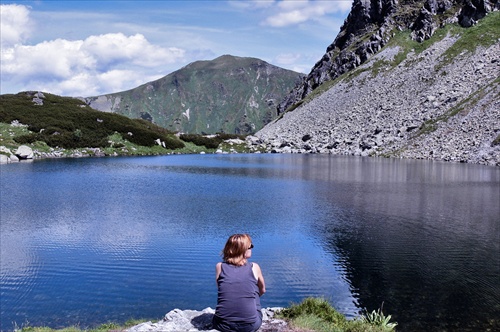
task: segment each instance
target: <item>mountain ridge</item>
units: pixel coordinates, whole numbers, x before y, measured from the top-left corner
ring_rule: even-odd
[[[257,58],[224,55],[215,59],[195,61],[159,79],[126,91],[85,98],[88,105],[101,111],[114,112],[134,118],[141,118],[152,122],[173,131],[188,133],[209,134],[220,132],[242,134],[249,134],[258,130],[277,116],[276,106],[286,93],[290,91],[303,75],[292,71],[277,67]]]

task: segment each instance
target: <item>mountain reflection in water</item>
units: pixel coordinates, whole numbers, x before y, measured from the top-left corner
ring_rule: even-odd
[[[2,165],[0,186],[1,306],[1,331],[25,324],[57,327],[75,324],[85,327],[111,321],[123,322],[133,317],[160,318],[173,308],[201,310],[216,303],[214,268],[227,236],[238,231],[252,234],[255,246],[252,258],[263,268],[268,290],[262,300],[263,306],[286,306],[307,296],[323,296],[348,317],[353,317],[364,309],[371,311],[383,306],[384,313],[392,315],[400,331],[473,331],[499,328],[500,306],[499,260],[500,168],[436,162],[313,155],[195,155],[131,158],[66,159]]]

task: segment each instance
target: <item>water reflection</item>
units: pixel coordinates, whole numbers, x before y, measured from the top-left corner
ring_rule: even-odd
[[[1,197],[1,244],[2,330],[10,330],[12,321],[57,327],[79,323],[83,326],[138,317],[159,318],[172,308],[201,309],[215,305],[214,265],[228,235],[237,232],[250,232],[256,245],[253,258],[264,270],[269,290],[262,302],[264,306],[284,306],[308,296],[325,296],[342,312],[352,317],[362,308],[377,309],[383,301],[385,311],[393,315],[404,331],[423,330],[485,329],[488,320],[498,325],[500,295],[498,281],[500,170],[490,167],[430,162],[306,155],[207,155],[185,156],[56,160],[2,166]]]
[[[435,163],[380,161],[366,163],[359,159],[353,161],[342,171],[343,175],[328,172],[328,181],[315,186],[317,201],[316,208],[325,212],[326,218],[322,217],[316,222],[317,236],[323,240],[325,248],[334,248],[335,253],[343,257],[348,279],[357,295],[360,307],[374,310],[381,306],[397,320],[404,331],[457,331],[493,330],[499,327],[500,299],[500,289],[498,283],[500,272],[498,261],[499,245],[500,197],[498,172],[487,168]]]

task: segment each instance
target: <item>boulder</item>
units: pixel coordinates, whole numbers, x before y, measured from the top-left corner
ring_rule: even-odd
[[[19,162],[20,159],[15,155],[13,154],[11,154],[9,158],[10,160],[10,162]]]
[[[9,162],[10,161],[9,157],[3,154],[0,154],[0,164],[5,164]]]
[[[215,310],[209,307],[201,311],[191,310],[185,310],[175,309],[168,312],[162,320],[155,323],[151,322],[151,321],[139,324],[128,329],[124,332],[147,332],[158,331],[166,332],[173,331],[177,332],[188,331],[199,331],[218,332],[212,328],[212,321]],[[262,309],[263,317],[263,322],[259,331],[272,331],[277,332],[282,331],[286,331],[287,323],[282,320],[274,318],[274,313],[282,308],[268,308]]]
[[[14,154],[20,159],[33,159],[34,153],[33,155],[33,150],[29,147],[25,145],[20,145]]]

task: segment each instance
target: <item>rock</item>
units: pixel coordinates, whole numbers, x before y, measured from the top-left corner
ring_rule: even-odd
[[[33,159],[34,153],[33,155],[33,150],[29,147],[25,145],[20,145],[14,154],[20,159]]]
[[[11,154],[9,158],[10,162],[19,162],[20,159],[16,156],[13,154]]]
[[[218,332],[212,328],[212,320],[215,310],[209,307],[201,311],[191,310],[185,310],[175,309],[168,312],[162,320],[155,323],[150,321],[148,322],[142,323],[125,330],[127,332],[169,332],[199,331]],[[288,324],[283,320],[274,318],[275,313],[283,308],[268,308],[262,309],[263,317],[263,323],[259,331],[264,332],[282,332],[286,331]]]
[[[9,157],[3,154],[0,154],[0,164],[5,164],[9,162],[10,162],[10,161]]]

